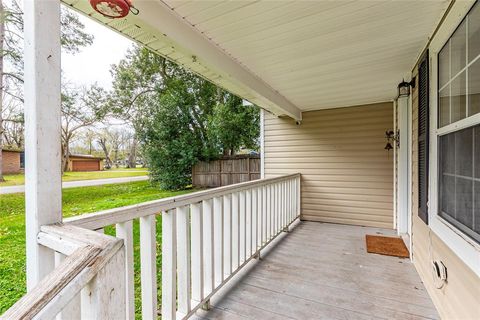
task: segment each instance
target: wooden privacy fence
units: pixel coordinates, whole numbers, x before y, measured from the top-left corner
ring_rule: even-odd
[[[239,155],[231,157],[224,157],[220,159],[207,162],[198,162],[192,169],[192,184],[196,187],[218,187],[260,179],[260,157],[251,155]]]

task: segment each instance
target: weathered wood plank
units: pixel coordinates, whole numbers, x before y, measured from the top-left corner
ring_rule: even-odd
[[[223,204],[224,234],[224,243],[223,247],[224,251],[224,278],[228,277],[232,272],[232,199],[232,195],[224,195],[223,198]]]
[[[219,286],[223,282],[224,276],[224,222],[223,201],[223,197],[217,197],[213,199],[213,207],[214,237],[214,283],[215,287]]]
[[[156,260],[156,215],[145,216],[140,218],[140,249],[141,271],[141,287],[142,309],[142,318],[148,320],[157,318],[157,283]]]
[[[203,230],[202,207],[202,203],[195,203],[190,206],[191,214],[191,242],[192,256],[191,260],[192,268],[192,299],[198,302],[202,301],[204,297],[203,265]]]
[[[82,291],[81,306],[82,319],[125,319],[126,317],[125,271],[125,251],[123,246],[106,264],[96,275]]]
[[[81,320],[81,294],[77,294],[60,313],[56,316],[56,320]],[[67,256],[59,252],[55,252],[55,266],[56,268],[65,260]]]
[[[209,294],[215,289],[214,278],[214,235],[213,204],[213,200],[209,199],[203,201],[202,213],[203,219],[203,256],[204,286],[204,290],[205,296]]]
[[[126,314],[128,320],[133,320],[135,317],[134,276],[134,254],[133,225],[133,221],[127,221],[116,225],[116,236],[119,238],[124,240],[125,252],[125,280],[126,302]]]
[[[253,267],[246,267],[248,271],[242,272],[223,290],[212,301],[213,306],[220,309],[225,309],[240,315],[252,318],[339,319],[437,319],[438,315],[412,264],[397,258],[367,254],[364,245],[364,237],[366,233],[382,232],[388,234],[393,233],[389,230],[307,222],[302,222],[291,232],[281,237],[266,249],[261,261],[250,262]],[[201,316],[208,319],[208,313]]]
[[[38,285],[34,287],[30,293],[22,298],[3,314],[1,318],[6,320],[23,319],[31,319],[35,316],[56,296],[71,282],[101,253],[101,249],[93,246],[86,246],[79,249],[67,258],[51,273],[42,280]]]
[[[176,221],[176,214],[175,209],[162,213],[162,302],[161,306],[162,314],[162,319],[169,320],[176,319],[176,310],[177,302],[176,298],[177,294],[177,282],[176,284],[177,271],[176,262],[177,264]]]
[[[177,226],[177,250],[178,286],[178,311],[183,314],[187,314],[191,309],[191,263],[190,257],[191,253],[190,238],[190,217],[189,213],[190,211],[188,206],[177,208],[177,215],[176,220]]]

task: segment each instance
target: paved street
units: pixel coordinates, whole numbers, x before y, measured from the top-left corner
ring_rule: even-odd
[[[148,180],[148,176],[135,176],[133,177],[127,177],[115,178],[103,179],[89,180],[73,181],[63,182],[62,187],[65,188],[69,188],[90,186],[94,186],[110,184],[126,183],[131,182]],[[24,185],[20,185],[18,186],[14,186],[0,187],[0,194],[22,193],[26,190]]]

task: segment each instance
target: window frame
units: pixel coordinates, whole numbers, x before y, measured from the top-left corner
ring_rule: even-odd
[[[476,2],[475,0],[455,2],[450,11],[431,42],[429,48],[430,70],[430,144],[429,148],[430,156],[429,164],[430,164],[428,197],[429,217],[429,226],[434,233],[468,266],[480,277],[480,244],[471,238],[458,228],[439,215],[438,216],[439,186],[439,152],[438,147],[439,137],[454,132],[480,124],[480,113],[447,125],[438,129],[439,103],[438,90],[439,84],[438,61],[438,54],[451,37]]]

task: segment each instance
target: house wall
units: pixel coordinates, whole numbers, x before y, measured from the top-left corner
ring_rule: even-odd
[[[18,152],[14,152],[3,150],[2,153],[2,173],[5,174],[14,174],[19,173],[21,172],[20,163],[20,153]]]
[[[393,228],[393,152],[384,150],[386,142],[385,131],[393,129],[393,104],[389,102],[363,106],[304,112],[301,125],[297,125],[292,119],[276,117],[265,112],[264,130],[265,178],[298,172],[302,174],[302,185],[301,218],[307,220],[389,228]]]
[[[480,278],[466,265],[462,261],[418,216],[418,102],[418,76],[417,83],[412,92],[412,185],[412,228],[413,262],[425,285],[442,319],[478,319],[480,314]],[[448,283],[441,289],[437,289],[433,280],[432,265],[432,260],[439,260],[443,262],[447,268],[448,274]]]

